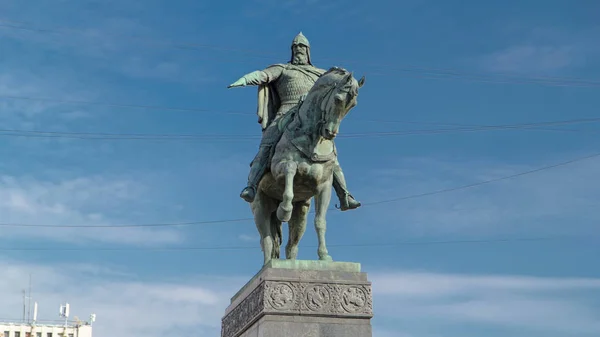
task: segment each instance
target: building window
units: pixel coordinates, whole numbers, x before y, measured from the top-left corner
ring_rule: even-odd
[[[41,337],[42,335],[42,333],[41,332],[37,332],[36,335],[36,337]]]
[[[68,337],[74,337],[74,335],[75,334],[72,333],[68,334]]]
[[[48,332],[47,335],[47,337],[53,337],[53,336],[52,332]]]
[[[4,331],[4,337],[10,337],[10,332],[8,331]]]
[[[20,337],[20,332],[16,331],[15,331],[14,335],[16,336],[14,337]]]
[[[27,332],[25,333],[26,337],[31,337],[31,332]]]

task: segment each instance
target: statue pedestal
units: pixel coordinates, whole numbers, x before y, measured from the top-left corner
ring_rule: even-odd
[[[371,284],[367,279],[366,273],[361,272],[359,263],[313,261],[307,260],[273,260],[262,268],[233,298],[222,319],[222,328],[221,337],[373,337],[370,320],[373,316]]]

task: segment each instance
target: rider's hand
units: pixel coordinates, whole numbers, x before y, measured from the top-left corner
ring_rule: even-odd
[[[235,82],[229,85],[227,88],[238,87],[247,86],[246,79],[242,77]]]

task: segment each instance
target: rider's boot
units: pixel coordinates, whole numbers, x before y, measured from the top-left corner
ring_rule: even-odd
[[[261,145],[259,151],[254,159],[251,164],[250,172],[248,178],[248,185],[244,188],[240,194],[240,197],[249,203],[253,202],[257,192],[258,184],[265,172],[269,154],[270,152],[270,146]]]
[[[341,168],[339,165],[336,165],[333,172],[333,187],[337,195],[340,202],[340,207],[341,211],[347,211],[345,210],[355,209],[361,206],[360,202],[354,199],[347,189],[345,178]]]

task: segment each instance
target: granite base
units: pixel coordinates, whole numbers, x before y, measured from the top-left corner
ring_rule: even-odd
[[[360,271],[359,263],[292,260],[274,260],[262,268],[232,299],[222,320],[222,337],[368,337],[372,337],[370,321],[373,315],[371,284],[367,279],[367,274]]]

